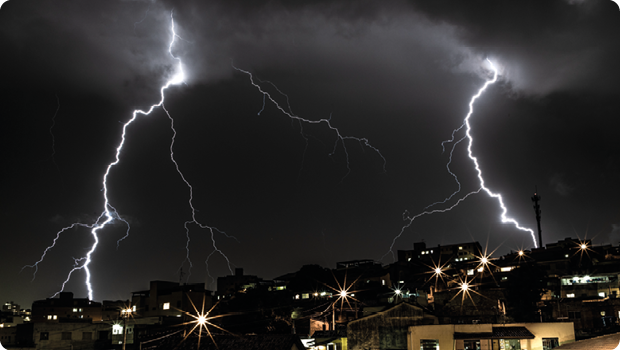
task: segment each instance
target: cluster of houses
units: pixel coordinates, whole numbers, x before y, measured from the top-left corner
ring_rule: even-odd
[[[477,242],[428,247],[424,242],[414,243],[411,250],[398,251],[398,261],[388,266],[369,260],[339,262],[333,270],[312,264],[270,281],[244,273],[242,269],[236,269],[235,274],[218,278],[217,291],[206,290],[204,283],[187,283],[152,281],[148,289],[133,292],[129,300],[96,302],[64,292],[55,297],[33,302],[31,310],[24,310],[11,302],[5,303],[0,314],[0,343],[4,348],[27,349],[210,349],[364,350],[368,349],[415,350],[523,349],[530,350],[564,349],[589,339],[615,341],[614,334],[620,332],[620,247],[611,245],[593,246],[589,240],[567,239],[528,251],[517,251],[498,257],[491,255]]]

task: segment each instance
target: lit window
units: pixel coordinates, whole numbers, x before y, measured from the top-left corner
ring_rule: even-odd
[[[300,297],[300,296],[298,293],[295,297],[295,299],[299,299]]]
[[[73,312],[77,312],[79,310],[77,308],[73,308]]]
[[[79,312],[83,312],[83,309],[81,308],[78,309]]]
[[[400,279],[399,284],[404,284],[404,282],[405,281],[401,280]]]
[[[136,313],[136,305],[133,305],[132,309],[134,313],[135,311]]]
[[[308,299],[309,297],[309,293],[303,293],[302,295],[302,299]]]
[[[114,324],[112,328],[113,334],[122,334],[123,330],[123,327],[119,324]]]
[[[575,294],[573,293],[569,293],[565,296],[568,298],[574,298],[575,296]]]
[[[170,303],[168,302],[166,303],[164,303],[163,306],[163,310],[169,310],[170,308]]]
[[[385,285],[385,280],[382,279],[382,285]]]
[[[411,258],[408,258],[408,261],[411,261]]]
[[[52,319],[55,320],[57,319],[57,315],[53,315]]]
[[[474,275],[474,271],[473,269],[469,269],[468,271],[467,269],[467,275],[469,276]]]
[[[52,315],[47,315],[47,319],[50,320],[52,319]]]
[[[606,314],[606,312],[605,311],[601,311],[600,314],[600,315],[604,317]]]
[[[511,267],[503,267],[500,269],[502,273],[503,272],[507,272],[511,271],[514,267],[510,266]]]
[[[604,299],[605,295],[605,292],[600,292],[598,293],[599,297],[603,297]]]
[[[477,269],[478,272],[482,272],[485,270],[483,269],[485,268],[481,267]]]
[[[431,255],[433,252],[433,250],[430,250]]]

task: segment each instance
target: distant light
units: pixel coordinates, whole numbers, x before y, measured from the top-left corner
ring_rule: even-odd
[[[401,290],[400,289],[396,289],[395,292],[395,294],[400,295],[401,294]]]
[[[484,258],[481,258],[480,262],[483,264],[487,264],[488,262],[488,261],[487,257],[482,257]]]
[[[436,269],[434,270],[436,274],[440,274],[442,273],[442,269],[440,267],[436,267],[438,268],[434,268]]]
[[[341,297],[346,297],[347,295],[347,291],[345,290],[341,290],[343,291],[339,291],[341,292],[339,293]]]
[[[523,256],[524,255],[524,251],[520,250],[518,253],[519,256]]]
[[[583,250],[587,249],[587,245],[583,243],[580,245],[581,250],[582,249]]]
[[[462,283],[460,287],[462,289],[460,290],[467,291],[469,290],[469,284],[465,282],[463,283]]]

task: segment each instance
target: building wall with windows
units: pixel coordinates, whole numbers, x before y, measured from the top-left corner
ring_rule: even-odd
[[[205,311],[212,307],[212,300],[211,291],[205,289],[204,283],[186,284],[180,284],[175,282],[161,281],[150,281],[150,290],[134,292],[132,296],[132,300],[131,305],[134,311],[134,317],[182,317],[183,311],[190,312],[194,312],[194,307],[201,310],[204,301]]]
[[[111,329],[111,325],[103,323],[92,324],[94,323],[79,322],[81,323],[36,323],[34,326],[33,335],[35,346],[37,350],[50,349],[71,349],[75,350],[86,349],[95,349],[95,343],[110,344]]]
[[[570,343],[575,341],[573,326],[572,322],[560,322],[556,323],[526,323],[504,324],[462,324],[428,325],[413,326],[409,327],[408,338],[409,349],[434,350],[442,349],[465,350],[477,349],[484,350],[516,349],[527,350],[548,350],[561,345]]]
[[[67,320],[71,319],[76,320],[85,320],[89,319],[94,322],[98,322],[102,321],[102,307],[101,303],[91,301],[86,298],[73,298],[73,293],[67,292],[59,293],[59,298],[49,298],[42,300],[35,301],[32,306],[32,321],[36,323],[45,322],[56,323],[62,320]]]

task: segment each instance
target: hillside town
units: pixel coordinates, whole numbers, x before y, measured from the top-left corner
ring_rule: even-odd
[[[206,289],[205,284],[168,281],[152,281],[142,290],[135,291],[124,300],[95,301],[76,297],[69,291],[60,293],[57,297],[34,301],[27,309],[8,301],[4,303],[0,319],[0,344],[7,349],[309,349],[317,350],[416,349],[519,349],[536,350],[580,348],[597,348],[589,344],[607,342],[615,348],[620,341],[620,247],[609,244],[594,246],[590,240],[568,238],[539,248],[495,256],[478,242],[431,246],[423,242],[414,243],[411,250],[399,250],[396,263],[384,265],[372,260],[343,261],[330,268],[311,264],[271,280],[247,274],[239,267],[233,275],[218,278],[216,291]]]

